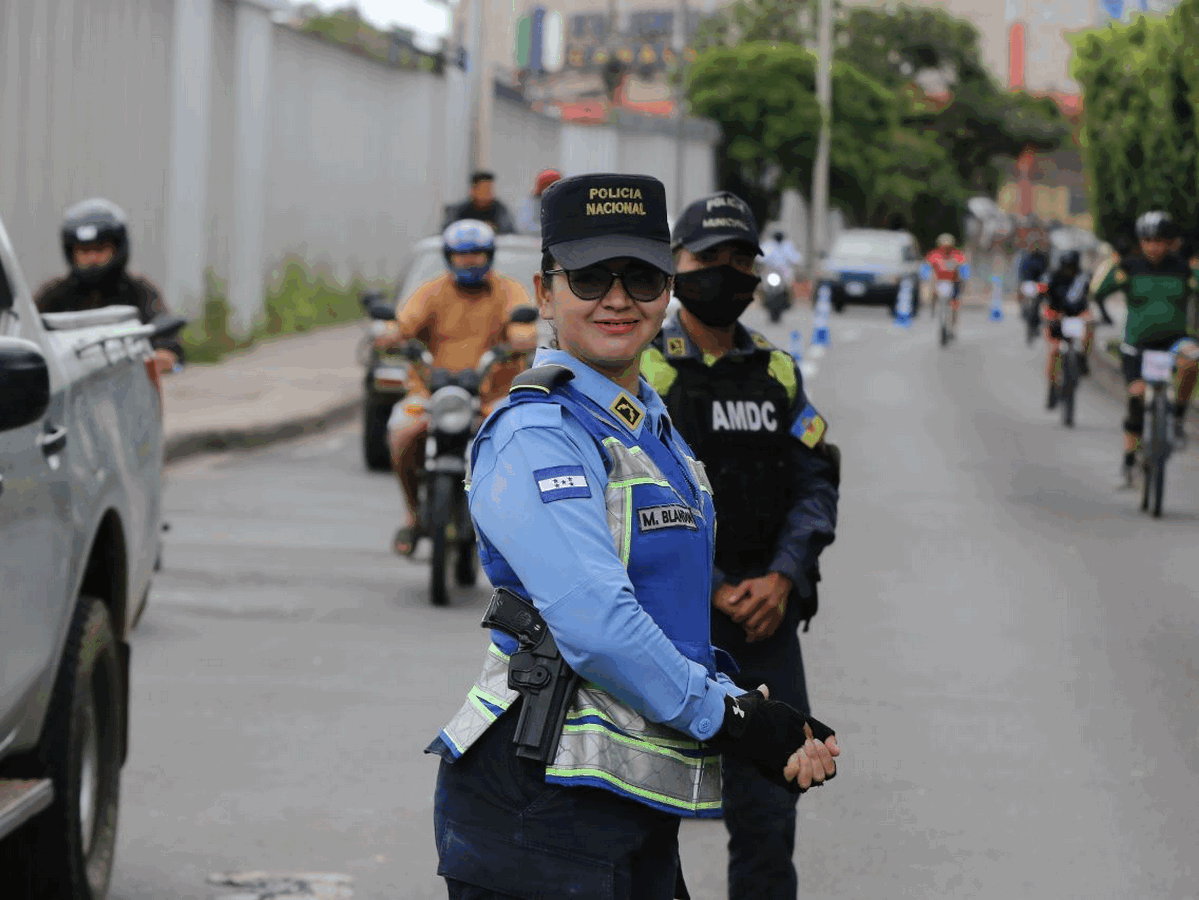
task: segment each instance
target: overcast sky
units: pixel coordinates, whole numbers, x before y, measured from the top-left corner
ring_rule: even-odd
[[[330,10],[354,3],[367,20],[374,24],[385,28],[395,24],[434,36],[447,36],[450,29],[450,11],[447,5],[426,0],[315,0],[323,9]]]

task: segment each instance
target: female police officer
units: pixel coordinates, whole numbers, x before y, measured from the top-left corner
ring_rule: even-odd
[[[757,691],[743,693],[718,669],[709,622],[714,524],[710,487],[701,467],[673,430],[661,400],[639,375],[639,356],[661,326],[668,300],[671,260],[663,185],[651,177],[602,174],[563,179],[545,191],[542,210],[543,266],[536,285],[541,314],[554,325],[557,349],[538,351],[533,368],[514,381],[508,400],[483,424],[472,450],[469,496],[483,564],[493,585],[516,596],[530,632],[550,634],[579,683],[568,695],[563,724],[542,759],[513,745],[521,724],[517,707],[541,702],[528,677],[517,678],[517,641],[497,630],[465,704],[428,749],[442,756],[435,798],[435,828],[441,873],[453,898],[673,898],[678,878],[678,818],[720,815],[720,752],[742,760],[794,791],[805,789],[835,775],[836,740],[828,728]]]

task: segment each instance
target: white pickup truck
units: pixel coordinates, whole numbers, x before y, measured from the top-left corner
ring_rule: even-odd
[[[142,325],[134,308],[119,306],[79,313],[38,315],[3,226],[0,222],[0,896],[98,900],[107,894],[115,851],[120,775],[127,750],[129,681],[129,635],[143,609],[160,548],[163,447],[162,401],[149,338],[180,327],[182,320]]]

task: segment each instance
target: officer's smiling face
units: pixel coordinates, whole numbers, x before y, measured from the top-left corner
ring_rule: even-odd
[[[622,281],[616,279],[602,299],[591,301],[581,299],[571,290],[565,275],[538,276],[534,278],[542,317],[553,322],[559,348],[618,382],[628,379],[635,389],[640,355],[661,328],[669,298],[669,281],[658,296],[647,302],[631,300]],[[628,258],[617,258],[601,262],[598,266],[622,273],[630,266],[637,268],[647,264]]]

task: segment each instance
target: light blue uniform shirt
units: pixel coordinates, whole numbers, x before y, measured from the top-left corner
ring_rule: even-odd
[[[723,723],[725,696],[743,693],[723,672],[710,677],[704,666],[683,656],[638,602],[608,526],[603,486],[608,480],[602,456],[590,434],[555,403],[527,403],[506,410],[480,438],[471,477],[470,510],[477,527],[506,560],[545,619],[566,662],[584,678],[611,692],[653,722],[665,724],[702,741],[712,738]],[[563,351],[538,349],[533,365],[552,363],[568,367],[576,374],[570,385],[606,410],[623,390],[617,384]],[[545,503],[531,472],[549,467],[581,465],[591,486],[590,497]],[[666,409],[659,395],[642,378],[637,399],[642,418],[632,432],[636,438],[648,427],[658,435],[673,433]]]

